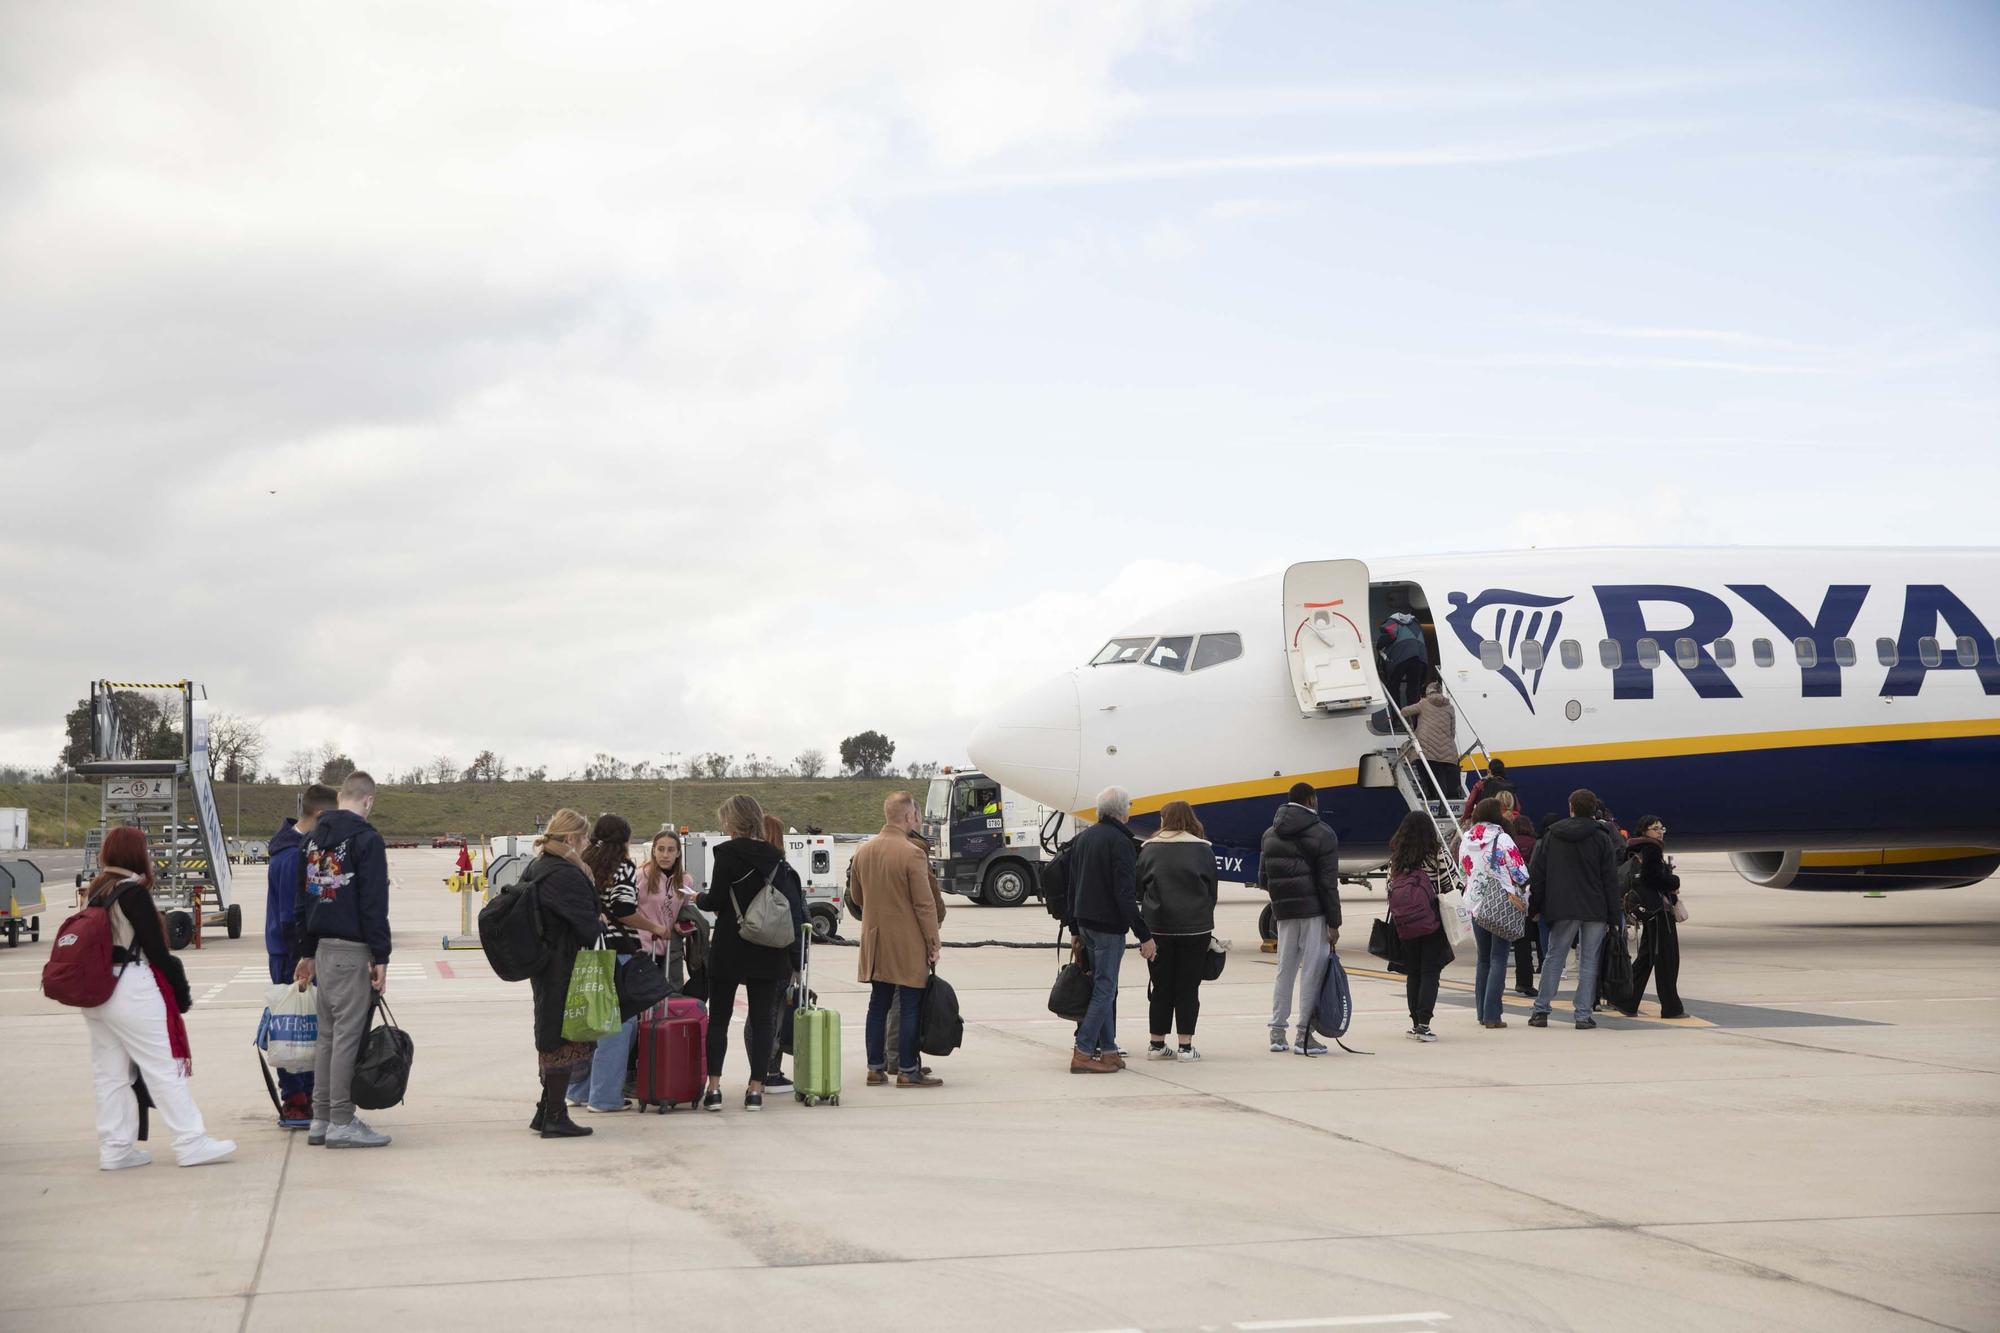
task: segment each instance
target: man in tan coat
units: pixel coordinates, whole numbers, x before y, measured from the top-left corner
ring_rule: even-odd
[[[918,809],[913,795],[897,791],[884,802],[885,827],[856,853],[851,870],[852,890],[862,915],[858,979],[872,986],[865,1031],[869,1086],[887,1085],[886,1021],[891,1002],[900,1001],[897,1087],[935,1087],[943,1082],[922,1070],[918,1042],[920,1000],[939,953],[939,920],[926,857],[909,835],[918,827]]]

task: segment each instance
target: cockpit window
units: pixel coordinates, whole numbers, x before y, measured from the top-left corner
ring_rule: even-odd
[[[1194,640],[1192,636],[1164,637],[1156,641],[1147,653],[1144,659],[1147,665],[1178,673],[1186,670]]]
[[[1142,660],[1153,641],[1151,637],[1113,639],[1090,661],[1092,666],[1133,662]]]
[[[1239,658],[1242,654],[1241,636],[1236,633],[1211,633],[1202,635],[1197,645],[1191,670],[1196,671],[1227,661]]]

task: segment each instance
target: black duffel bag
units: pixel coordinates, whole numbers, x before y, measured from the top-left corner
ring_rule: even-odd
[[[923,1054],[940,1057],[949,1055],[963,1044],[964,1026],[954,988],[932,970],[922,995],[919,1007],[919,1045]]]
[[[664,1001],[672,992],[666,973],[659,960],[646,953],[631,955],[616,971],[616,988],[622,1018],[628,1020]]]
[[[374,994],[368,1029],[364,1035],[352,1074],[351,1097],[355,1108],[373,1110],[395,1106],[404,1101],[413,1060],[414,1043],[397,1025],[380,991]],[[379,1025],[374,1021],[377,1008],[387,1021]]]
[[[1073,943],[1070,959],[1060,967],[1049,996],[1048,1007],[1056,1016],[1072,1021],[1081,1021],[1087,1013],[1091,999],[1094,980],[1084,961],[1080,943]],[[1062,933],[1059,926],[1057,941],[1059,947]]]
[[[1371,936],[1368,948],[1371,954],[1384,960],[1390,972],[1407,973],[1405,957],[1405,943],[1398,934],[1392,921],[1386,918],[1375,920],[1371,928]]]
[[[1634,968],[1628,949],[1627,934],[1621,923],[1607,932],[1603,947],[1598,996],[1621,1010],[1636,1006],[1633,990]]]
[[[1228,944],[1211,935],[1208,947],[1204,954],[1201,971],[1202,981],[1209,982],[1218,980],[1222,974],[1228,958]]]

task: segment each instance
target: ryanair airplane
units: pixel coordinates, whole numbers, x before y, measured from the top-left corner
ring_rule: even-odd
[[[1375,648],[1380,627],[1399,615],[1421,627],[1427,674],[1442,681],[1456,708],[1463,768],[1501,757],[1531,819],[1564,809],[1569,791],[1588,786],[1625,820],[1656,814],[1671,828],[1676,851],[1727,851],[1745,879],[1772,888],[1863,890],[1960,886],[1987,878],[2000,859],[2000,550],[1718,549],[1536,551],[1414,559],[1378,569],[1352,559],[1305,563],[1176,604],[1119,630],[1086,664],[1028,690],[978,727],[969,745],[974,763],[1008,787],[1087,819],[1097,791],[1113,784],[1132,792],[1135,830],[1145,832],[1167,800],[1191,801],[1213,841],[1224,880],[1254,880],[1260,836],[1290,785],[1304,779],[1319,789],[1321,814],[1340,836],[1344,872],[1360,873],[1386,862],[1388,837],[1413,803],[1393,771],[1404,731],[1385,728],[1387,695]]]

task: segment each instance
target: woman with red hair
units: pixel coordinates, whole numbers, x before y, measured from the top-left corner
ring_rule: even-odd
[[[134,1143],[140,1120],[133,1073],[135,1066],[149,1098],[173,1136],[178,1164],[190,1167],[219,1160],[234,1152],[234,1142],[209,1137],[188,1087],[192,1056],[182,1015],[192,1004],[185,979],[167,947],[160,915],[151,895],[153,874],[145,832],[137,827],[120,827],[108,831],[98,856],[101,869],[86,889],[86,902],[106,908],[112,933],[117,983],[109,1001],[83,1011],[91,1038],[101,1169],[117,1170],[146,1165],[153,1159]]]

